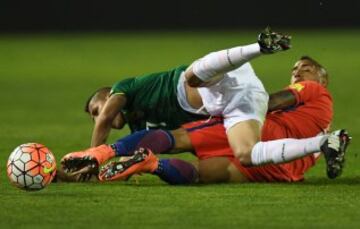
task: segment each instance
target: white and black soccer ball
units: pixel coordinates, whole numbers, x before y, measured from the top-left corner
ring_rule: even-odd
[[[55,158],[51,151],[45,146],[41,144],[35,143],[28,143],[18,146],[10,155],[7,164],[7,174],[9,178],[11,183],[20,188],[26,190],[38,190],[42,189],[51,183],[56,174],[56,163]]]

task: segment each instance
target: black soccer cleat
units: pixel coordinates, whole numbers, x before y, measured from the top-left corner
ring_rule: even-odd
[[[274,53],[279,51],[283,51],[291,48],[290,42],[291,40],[291,36],[285,35],[275,32],[271,31],[271,27],[266,27],[265,30],[258,35],[258,43],[260,46],[260,51],[265,54],[269,54]]]
[[[340,129],[340,130],[333,131],[321,146],[320,148],[323,153],[325,157],[327,169],[327,174],[328,178],[333,179],[341,175],[345,160],[345,155],[346,149],[348,145],[350,142],[351,138],[345,129]]]

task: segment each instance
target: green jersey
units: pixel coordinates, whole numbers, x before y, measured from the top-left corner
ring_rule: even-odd
[[[181,66],[169,71],[151,74],[130,78],[120,81],[113,86],[110,94],[124,94],[127,99],[126,105],[122,110],[132,132],[143,129],[154,128],[161,128],[171,130],[179,128],[182,124],[193,121],[206,118],[204,117],[206,116],[193,114],[183,110],[179,104],[177,97],[177,87],[181,73],[186,70],[187,66]]]

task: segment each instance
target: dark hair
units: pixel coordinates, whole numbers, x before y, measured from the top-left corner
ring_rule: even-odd
[[[111,87],[104,87],[97,89],[87,100],[86,102],[84,111],[87,113],[91,112],[89,110],[89,105],[92,99],[97,96],[101,93],[109,92],[111,89]]]
[[[300,60],[306,60],[313,64],[320,74],[319,76],[320,78],[320,82],[326,86],[328,86],[327,85],[329,81],[329,76],[326,69],[317,61],[310,57],[310,56],[305,55],[301,57]]]

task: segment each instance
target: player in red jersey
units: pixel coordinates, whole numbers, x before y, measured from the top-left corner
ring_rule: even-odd
[[[270,164],[265,166],[255,167],[244,167],[234,157],[224,134],[224,129],[218,120],[214,119],[207,123],[195,122],[190,123],[183,126],[188,132],[189,137],[194,148],[197,156],[200,160],[199,167],[200,175],[203,181],[210,182],[223,181],[227,179],[231,180],[270,181],[297,181],[302,180],[305,172],[314,165],[319,154],[312,154],[285,164]],[[305,58],[295,65],[292,82],[286,91],[290,93],[286,96],[295,99],[293,106],[281,111],[276,111],[268,113],[262,130],[261,141],[268,141],[277,139],[292,138],[296,139],[313,137],[329,129],[333,114],[332,103],[332,99],[325,87],[328,82],[319,83],[310,78],[299,76],[298,72],[311,70],[308,60]],[[228,177],[224,179],[224,174],[215,172],[226,168],[233,172],[227,174]],[[229,168],[229,160],[233,163]],[[272,106],[269,110],[275,110]],[[239,170],[241,174],[237,174]]]
[[[301,149],[297,148],[284,152],[285,143],[293,142],[301,145],[301,140],[289,139],[275,141],[275,148],[265,149],[270,152],[280,150],[281,159],[276,159],[281,162],[293,161],[289,163],[276,165],[272,164],[259,167],[244,167],[235,158],[229,146],[223,126],[220,119],[213,119],[207,122],[195,122],[184,125],[185,130],[181,129],[172,132],[174,139],[172,148],[184,150],[194,149],[199,159],[198,170],[195,170],[189,163],[174,159],[173,163],[162,163],[163,159],[159,160],[149,151],[144,149],[136,151],[135,155],[126,162],[117,162],[106,165],[100,175],[101,179],[109,180],[128,177],[134,173],[143,172],[155,173],[168,182],[174,184],[194,183],[199,171],[201,182],[237,181],[295,181],[302,180],[305,171],[315,164],[314,152],[322,150],[325,155],[329,177],[334,178],[341,173],[345,150],[349,139],[345,131],[339,131],[329,136],[324,137],[322,143],[310,149]],[[263,130],[261,139],[264,143],[269,140],[281,138],[300,138],[313,137],[329,127],[332,116],[332,102],[331,97],[325,88],[328,82],[326,70],[310,57],[304,57],[295,64],[292,75],[292,85],[287,89],[272,95],[269,104],[269,111],[275,111],[268,114]],[[114,151],[119,153],[115,143],[111,147],[105,145],[85,151],[85,154],[95,156],[115,155]],[[147,140],[143,139],[134,145],[153,149],[154,140],[159,140],[148,136]],[[83,166],[83,160],[79,160],[77,167]],[[307,139],[303,146],[309,146]],[[162,150],[154,150],[159,154]],[[171,167],[175,168],[171,173]],[[98,160],[104,161],[102,157]],[[292,160],[302,157],[297,160]]]

